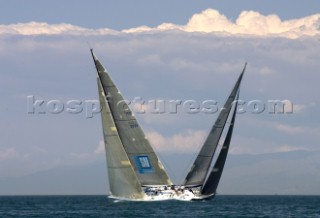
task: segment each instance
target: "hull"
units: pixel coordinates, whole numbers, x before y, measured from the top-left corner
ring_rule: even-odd
[[[114,196],[109,196],[109,199],[110,198],[122,201],[164,201],[168,200],[189,201],[194,201],[209,200],[213,198],[214,198],[215,194],[207,195],[202,195],[198,190],[202,187],[190,188],[181,188],[181,186],[150,186],[148,187],[141,187],[144,191],[144,197],[142,198],[136,199],[132,199]]]

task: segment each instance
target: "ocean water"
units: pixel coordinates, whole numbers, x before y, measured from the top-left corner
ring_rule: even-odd
[[[103,196],[0,196],[0,217],[53,217],[57,218],[62,217],[140,217],[300,217],[320,217],[320,196],[222,196],[218,195],[213,200],[184,202],[175,200],[156,202],[137,202],[119,201]]]

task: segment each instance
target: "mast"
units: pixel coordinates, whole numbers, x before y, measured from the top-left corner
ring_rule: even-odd
[[[232,103],[234,102],[237,93],[239,89],[242,78],[246,68],[247,63],[245,63],[243,70],[238,79],[227,100],[217,119],[205,141],[205,142],[200,151],[190,171],[186,177],[183,185],[190,186],[201,186],[203,185],[208,174],[208,171],[212,161],[214,154],[219,142],[222,133],[226,122],[232,107]]]
[[[165,171],[163,166],[151,146],[144,133],[126,102],[105,69],[95,55],[91,51],[104,92],[107,99],[107,103],[114,122],[114,126],[117,130],[124,150],[137,177],[141,185],[171,185],[172,183]]]

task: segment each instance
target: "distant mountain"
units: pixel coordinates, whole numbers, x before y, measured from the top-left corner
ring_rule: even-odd
[[[218,194],[291,194],[320,195],[320,152],[302,151],[294,151],[289,152],[253,155],[229,155],[227,161],[218,190]],[[0,180],[0,195],[35,195],[56,194],[60,195],[69,194],[100,194],[105,195],[108,193],[107,172],[105,162],[101,161],[79,166],[62,166],[44,172],[40,172],[17,178],[9,178]],[[178,154],[162,154],[161,157],[168,173],[175,182],[181,182],[188,171],[194,155]]]
[[[15,178],[0,179],[0,195],[48,195],[52,194],[59,195],[95,194],[100,195],[107,195],[108,191],[107,171],[105,162],[97,162],[86,165],[76,166],[62,166],[46,171],[36,173],[21,177]]]
[[[269,154],[251,155],[230,155],[218,190],[219,193],[228,194],[293,194],[320,195],[320,152],[308,151],[293,151],[291,152],[273,153]]]
[[[226,164],[218,189],[219,194],[286,194],[292,194],[320,195],[320,152],[312,151],[302,151],[297,151],[250,155],[252,154],[234,155],[230,154],[227,158]],[[173,180],[181,183],[185,176],[191,166],[194,155],[181,154],[161,155],[166,168],[168,165],[167,171]]]

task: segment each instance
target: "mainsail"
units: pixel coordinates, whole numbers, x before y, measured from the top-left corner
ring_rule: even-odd
[[[246,63],[244,68],[237,81],[217,119],[209,134],[206,139],[204,144],[201,149],[190,171],[186,177],[183,185],[190,186],[202,186],[206,179],[214,154],[219,142],[222,133],[230,112],[234,101],[238,92],[242,78],[246,68]]]
[[[103,122],[104,129],[110,129],[112,134],[116,133],[119,140],[115,143],[111,142],[107,143],[111,136],[105,135],[105,143],[108,156],[113,156],[108,159],[116,158],[117,154],[107,151],[114,147],[122,147],[124,154],[128,159],[123,162],[127,166],[133,168],[134,173],[140,186],[161,185],[171,185],[172,183],[159,159],[157,157],[149,142],[125,100],[113,82],[105,69],[91,50],[98,75],[98,82],[101,86],[101,93],[105,95],[100,97],[100,103],[102,98],[105,102],[106,110],[110,115],[110,119]],[[126,182],[131,183],[131,179]],[[137,183],[134,179],[132,183]],[[101,114],[105,114],[103,110]],[[109,122],[111,118],[113,122]]]
[[[232,116],[230,125],[227,134],[220,152],[218,157],[210,174],[206,181],[206,182],[202,188],[201,193],[203,195],[211,195],[216,194],[216,190],[218,186],[223,170],[225,164],[229,149],[232,135],[235,122],[235,119],[237,110],[237,106],[238,102],[237,102],[239,95],[239,91],[236,100],[236,102]]]
[[[129,199],[141,199],[144,195],[139,181],[124,149],[121,141],[111,113],[108,105],[105,98],[105,93],[103,89],[99,75],[97,75],[98,88],[100,104],[102,109],[101,114],[105,147],[106,151],[108,172],[109,178],[109,183],[111,195]]]

